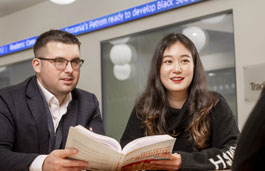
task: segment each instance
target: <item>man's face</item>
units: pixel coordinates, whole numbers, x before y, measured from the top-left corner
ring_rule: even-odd
[[[42,60],[35,58],[33,60],[33,67],[41,84],[49,91],[58,98],[64,96],[73,90],[76,86],[78,82],[80,73],[80,68],[73,70],[70,61],[64,69],[60,69],[56,68],[54,61],[50,60]],[[78,45],[74,44],[66,44],[59,42],[55,42],[51,41],[53,42],[48,42],[46,46],[40,49],[39,56],[35,57],[52,58],[62,58],[71,61],[75,59],[80,59],[80,51]]]

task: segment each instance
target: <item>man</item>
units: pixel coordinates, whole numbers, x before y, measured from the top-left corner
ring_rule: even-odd
[[[20,84],[0,90],[0,170],[3,171],[9,170],[13,171],[18,170],[28,170],[32,171],[39,170],[47,171],[58,170],[81,170],[86,168],[88,163],[84,161],[72,160],[66,158],[79,152],[74,149],[64,149],[68,132],[70,126],[82,125],[90,129],[97,133],[104,134],[103,126],[97,98],[93,94],[76,88],[79,78],[81,66],[85,60],[80,59],[80,42],[74,35],[60,30],[51,30],[40,35],[33,48],[35,57],[32,62],[36,75],[29,78]]]
[[[260,171],[264,171],[265,169],[264,161],[265,155],[265,103],[264,105],[265,99],[265,89],[263,89],[259,99],[256,104],[249,116],[244,126],[240,136],[239,139],[235,153],[234,157],[232,170],[235,171]]]

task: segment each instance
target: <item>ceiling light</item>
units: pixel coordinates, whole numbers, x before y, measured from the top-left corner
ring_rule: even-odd
[[[129,45],[125,44],[116,44],[111,48],[110,53],[110,58],[112,62],[114,65],[113,72],[116,79],[123,81],[121,80],[126,80],[130,77],[131,71],[131,67],[129,63],[131,62],[133,56],[131,47]]]
[[[126,80],[130,77],[131,73],[131,68],[130,64],[126,64],[124,65],[114,65],[113,71],[115,78],[116,78],[121,81]]]
[[[215,16],[210,18],[202,19],[201,22],[209,24],[216,24],[222,21],[223,21],[226,16],[226,14],[221,15]]]
[[[0,68],[0,72],[4,72],[7,68],[6,66],[1,66]]]
[[[200,28],[199,27],[191,26],[192,27],[187,27],[183,29],[182,33],[188,37],[195,45],[198,51],[199,51],[204,48],[207,42],[208,38],[206,32]]]
[[[111,50],[110,53],[110,58],[113,64],[118,65],[122,65],[130,63],[131,60],[133,55],[132,52],[131,47],[126,44],[117,44],[119,45],[114,45]]]
[[[65,5],[73,3],[75,0],[49,0],[52,2],[59,5]]]
[[[214,73],[207,73],[209,74],[207,75],[211,77],[217,75]]]
[[[127,43],[130,39],[130,37],[125,37],[123,38],[122,38],[110,41],[110,42],[112,45],[123,44]]]

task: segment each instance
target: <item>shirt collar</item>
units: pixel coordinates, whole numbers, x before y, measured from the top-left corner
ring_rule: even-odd
[[[37,78],[37,82],[40,88],[43,93],[46,100],[49,106],[52,104],[50,103],[57,103],[59,106],[59,102],[57,98],[50,92],[45,88],[43,87],[41,83],[40,83],[38,79]],[[72,92],[68,93],[62,105],[67,104],[72,100],[72,96],[71,93]]]

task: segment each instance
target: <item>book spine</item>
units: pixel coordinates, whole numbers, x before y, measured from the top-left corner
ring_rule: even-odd
[[[120,154],[119,159],[116,165],[116,171],[120,171],[123,164],[123,161],[125,157],[124,154]]]

